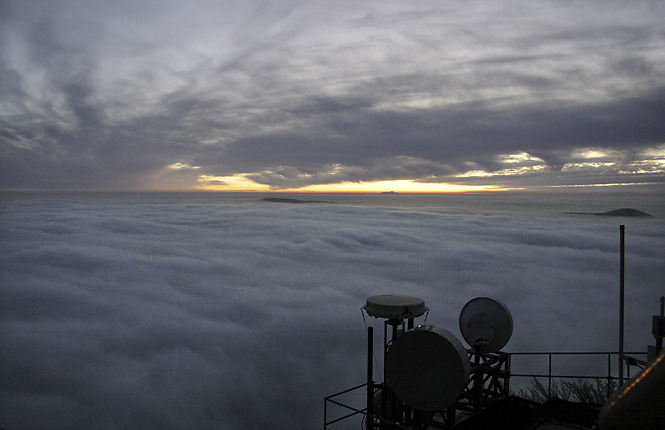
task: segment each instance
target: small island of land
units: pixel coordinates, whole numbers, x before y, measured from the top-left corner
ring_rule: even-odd
[[[628,217],[626,216],[635,217],[637,216],[642,217],[647,217],[652,216],[645,212],[635,209],[631,208],[622,208],[600,213],[588,212],[590,213],[574,212],[567,212],[567,214],[595,215],[602,216],[617,216]]]
[[[263,201],[282,203],[301,204],[314,203],[318,204],[323,203],[331,204],[333,202],[325,201],[307,200],[303,200],[291,198],[264,198]]]

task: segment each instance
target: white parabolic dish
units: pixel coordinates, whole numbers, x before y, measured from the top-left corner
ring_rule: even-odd
[[[470,365],[468,355],[461,342],[447,330],[430,325],[424,325],[407,332],[395,340],[387,353],[385,363],[386,381],[397,397],[414,409],[422,411],[440,411],[455,402],[467,385],[470,373]]]
[[[428,309],[425,305],[424,300],[417,297],[402,295],[378,295],[367,298],[366,305],[362,308],[372,317],[400,320],[416,318],[424,314]]]
[[[506,305],[497,300],[485,297],[479,297],[471,300],[464,306],[460,314],[459,321],[460,330],[466,342],[472,347],[478,347],[482,353],[488,353],[500,351],[507,343],[512,335],[513,327],[513,323],[512,316]]]

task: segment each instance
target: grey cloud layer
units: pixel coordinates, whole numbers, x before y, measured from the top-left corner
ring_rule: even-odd
[[[314,428],[321,424],[321,397],[363,382],[365,334],[359,309],[368,295],[393,293],[423,296],[431,310],[427,321],[457,333],[457,315],[466,301],[477,296],[493,296],[508,304],[515,320],[515,332],[508,351],[560,350],[612,350],[616,348],[618,264],[618,227],[615,219],[579,216],[526,216],[497,212],[473,215],[464,209],[463,200],[452,200],[448,210],[427,211],[335,205],[315,206],[263,204],[221,205],[208,195],[199,201],[170,201],[164,196],[68,196],[3,198],[0,264],[2,316],[0,362],[4,375],[0,384],[2,427],[16,429],[41,427],[132,428],[150,426],[165,428]],[[662,204],[659,218],[627,222],[627,349],[640,350],[653,341],[649,329],[664,278]],[[530,206],[521,196],[510,204]],[[556,209],[567,204],[564,200],[552,203]]]
[[[449,175],[480,168],[492,171],[499,155],[525,151],[544,160],[555,177],[577,148],[612,148],[622,153],[608,179],[612,181],[634,155],[664,143],[662,76],[665,60],[660,48],[665,37],[659,25],[665,11],[655,3],[589,2],[575,6],[552,3],[476,3],[410,4],[383,2],[379,5],[307,3],[236,3],[194,2],[184,11],[178,2],[168,2],[156,8],[148,2],[128,5],[93,2],[23,2],[5,1],[2,28],[0,105],[1,187],[137,188],[155,186],[156,178],[181,186],[192,185],[199,174],[226,176],[252,172],[255,180],[278,187],[347,180],[408,179],[452,180]],[[384,170],[400,161],[411,156],[431,165],[428,172]],[[163,173],[166,166],[180,162],[201,168],[196,171]],[[332,165],[342,165],[342,175],[335,177],[327,173]]]

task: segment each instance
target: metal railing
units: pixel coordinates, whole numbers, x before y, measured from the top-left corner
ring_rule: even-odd
[[[617,362],[620,352],[515,352],[508,355],[510,356],[509,369],[511,378],[547,378],[548,384],[548,398],[552,393],[552,388],[554,380],[569,379],[583,379],[604,380],[607,384],[607,398],[612,395],[614,381],[620,381],[620,376],[613,376],[612,368],[612,364]],[[561,357],[564,356],[606,356],[607,360],[607,366],[606,371],[601,375],[581,375],[559,374],[553,373],[553,357]],[[547,356],[548,362],[548,366],[547,373],[517,373],[512,371],[513,367],[513,357],[518,357],[520,356]],[[626,356],[624,359],[627,371],[626,374],[630,376],[631,372],[631,365],[639,367],[643,361]],[[645,352],[624,352],[625,355],[647,356]]]
[[[567,379],[591,379],[607,381],[607,397],[611,396],[615,381],[619,381],[619,377],[614,375],[618,369],[613,372],[612,364],[617,363],[619,352],[516,352],[508,354],[508,372],[509,378],[548,378],[548,397],[552,395],[553,381]],[[385,422],[390,422],[368,412],[366,407],[356,408],[337,400],[339,396],[368,387],[368,382],[331,395],[324,398],[324,430],[330,425],[357,415],[362,415],[365,419],[370,418]],[[571,357],[584,356],[606,357],[607,369],[603,374],[589,375],[553,373],[553,359],[565,356]],[[512,373],[513,357],[538,357],[536,356],[547,357],[547,373]],[[629,378],[631,374],[631,366],[641,367],[646,363],[632,356],[646,356],[646,352],[625,352],[624,362]],[[350,412],[343,416],[328,420],[328,403],[333,404]],[[393,423],[396,428],[407,428]]]
[[[359,389],[367,386],[369,384],[365,383],[360,385],[359,385],[337,393],[331,395],[324,398],[324,429],[326,429],[328,425],[341,421],[356,415],[361,414],[366,416],[367,412],[367,408],[359,409],[350,406],[333,399],[342,395]],[[346,409],[354,411],[341,417],[328,421],[327,417],[328,413],[328,403],[331,403]]]
[[[362,384],[334,394],[324,398],[324,423],[323,428],[326,430],[328,425],[330,425],[346,419],[356,415],[363,415],[363,419],[373,419],[390,425],[392,428],[406,430],[412,430],[411,428],[403,426],[376,415],[368,413],[367,408],[358,409],[333,399],[335,398],[362,388],[367,387],[367,383]],[[344,409],[353,411],[341,417],[334,418],[328,421],[328,403],[331,403]]]

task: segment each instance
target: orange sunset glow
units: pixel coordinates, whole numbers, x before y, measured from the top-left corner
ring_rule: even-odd
[[[310,185],[298,188],[273,189],[264,184],[259,184],[241,176],[231,177],[221,177],[201,176],[199,180],[199,185],[195,190],[204,191],[258,192],[305,193],[376,193],[385,192],[408,193],[460,193],[506,191],[506,188],[490,185],[475,186],[440,183],[426,183],[407,180],[397,180],[366,182],[344,182],[333,184],[324,184]]]

